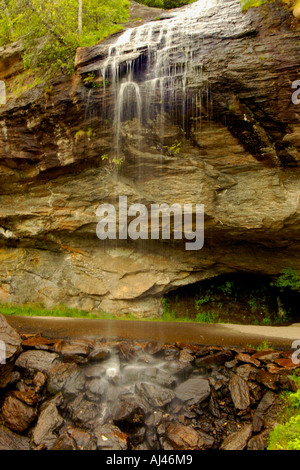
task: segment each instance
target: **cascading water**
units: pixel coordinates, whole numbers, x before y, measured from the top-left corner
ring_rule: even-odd
[[[193,91],[189,84],[189,76],[202,74],[202,64],[194,62],[194,54],[199,48],[203,26],[200,20],[211,15],[217,4],[218,0],[199,0],[194,4],[171,13],[169,18],[150,22],[139,27],[126,30],[109,49],[107,58],[98,66],[102,75],[104,92],[108,81],[113,88],[115,107],[114,117],[115,133],[114,153],[118,160],[122,154],[122,145],[121,126],[124,121],[136,118],[138,122],[146,125],[149,120],[155,118],[160,118],[161,136],[164,129],[164,112],[172,113],[176,121],[176,113],[181,116],[181,122],[176,122],[181,126],[184,135],[189,125],[187,120],[191,110],[196,116],[200,100],[199,93]]]

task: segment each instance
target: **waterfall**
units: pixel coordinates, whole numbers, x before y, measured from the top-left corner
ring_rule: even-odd
[[[136,117],[139,122],[145,122],[154,117],[160,117],[161,133],[164,133],[164,111],[173,109],[176,102],[180,109],[182,130],[184,134],[187,127],[187,118],[191,104],[196,109],[201,99],[194,94],[190,94],[189,77],[202,72],[202,64],[194,61],[195,53],[201,46],[203,23],[202,19],[210,19],[215,10],[219,0],[200,0],[191,5],[168,13],[167,18],[150,22],[138,27],[129,29],[122,33],[114,43],[110,45],[107,58],[98,65],[102,75],[104,92],[108,82],[112,85],[115,105],[114,119],[115,127],[115,153],[118,159],[122,153],[121,127],[123,122]]]

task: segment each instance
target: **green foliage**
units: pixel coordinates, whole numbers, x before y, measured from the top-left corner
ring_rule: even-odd
[[[21,316],[54,317],[79,318],[85,318],[94,319],[99,318],[99,314],[89,313],[75,309],[59,306],[52,309],[47,309],[42,305],[24,305],[22,306],[16,305],[5,304],[0,306],[0,310],[1,314],[9,316]]]
[[[163,148],[167,150],[167,154],[171,156],[173,156],[177,155],[181,152],[182,142],[177,142],[170,146],[164,146]]]
[[[234,288],[234,282],[232,281],[226,281],[225,283],[218,287],[218,288],[223,294],[224,295],[232,295]]]
[[[267,3],[271,3],[276,0],[240,0],[241,6],[244,13],[250,8],[258,7],[262,5]]]
[[[108,35],[120,29],[120,23],[128,19],[129,0],[83,0],[82,21],[82,32],[79,27],[79,4],[78,0],[0,0],[5,7],[0,9],[0,46],[16,40],[22,40],[25,47],[24,60],[25,66],[32,68],[39,67],[51,67],[51,69],[62,69],[67,73],[73,70],[74,55],[77,47],[93,45]]]
[[[275,429],[271,431],[269,441],[268,450],[300,450],[300,414],[290,418],[285,424],[278,425]]]
[[[279,416],[280,424],[272,430],[269,436],[268,450],[300,450],[300,380],[300,376],[293,375],[292,377],[298,388],[296,392],[285,392],[281,395],[282,407],[281,416]]]
[[[220,322],[220,318],[219,315],[213,312],[198,312],[196,316],[196,322],[203,323],[216,323]]]
[[[170,308],[170,303],[168,299],[164,298],[162,298],[163,311],[162,318],[163,321],[175,321],[176,317],[176,311],[174,310],[171,311]]]
[[[255,349],[258,351],[261,351],[269,349],[273,349],[267,341],[263,341],[262,343],[256,346],[249,344],[248,343],[248,347]]]
[[[196,311],[199,311],[200,307],[203,305],[208,303],[212,301],[211,295],[209,290],[204,294],[205,295],[200,298],[195,299],[195,305]]]
[[[300,282],[298,272],[290,268],[287,269],[283,271],[283,272],[278,278],[275,283],[271,283],[271,286],[275,286],[275,287],[279,288],[280,291],[283,292],[287,289],[293,290],[297,291],[300,290]]]

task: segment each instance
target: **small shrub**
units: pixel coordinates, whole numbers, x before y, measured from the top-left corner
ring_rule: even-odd
[[[216,323],[220,322],[220,318],[218,314],[211,312],[199,312],[196,317],[196,322],[203,323]]]
[[[271,283],[271,286],[277,287],[282,293],[288,289],[297,291],[300,290],[300,283],[299,276],[297,271],[291,268],[285,269],[274,283]]]

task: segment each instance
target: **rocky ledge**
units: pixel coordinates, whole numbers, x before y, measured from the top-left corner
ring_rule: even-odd
[[[0,316],[0,339],[11,346],[7,348],[6,364],[1,365],[1,384],[0,395],[1,409],[0,450],[161,450],[265,450],[269,433],[275,425],[280,406],[279,395],[282,390],[296,390],[295,382],[290,378],[292,372],[300,373],[291,360],[291,351],[281,351],[269,349],[258,351],[250,347],[242,348],[194,345],[180,343],[168,344],[115,341],[100,339],[55,340],[38,335],[20,335],[7,324],[5,317]]]

